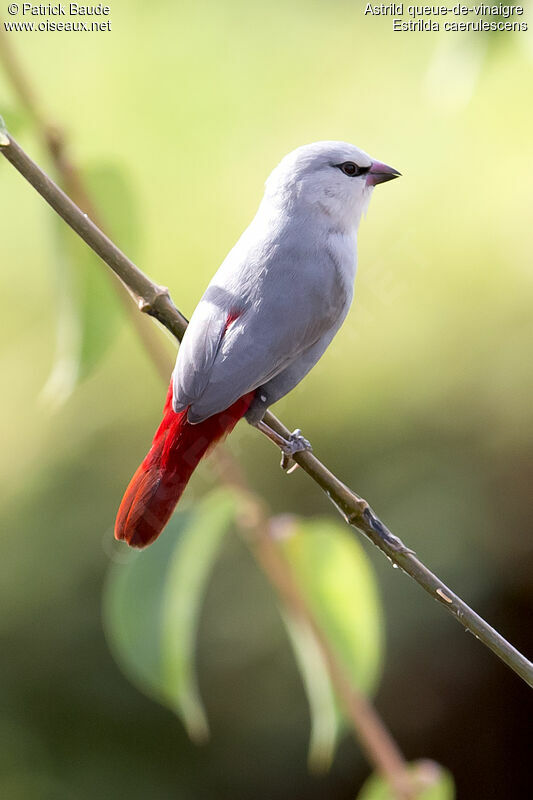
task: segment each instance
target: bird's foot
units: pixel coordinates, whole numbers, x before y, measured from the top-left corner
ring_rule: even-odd
[[[281,466],[283,470],[290,474],[298,465],[294,462],[293,457],[297,452],[312,451],[312,447],[309,441],[302,436],[301,432],[298,428],[290,434],[288,438],[283,437],[267,425],[264,421],[261,420],[253,424],[271,440],[277,445],[282,452]]]
[[[299,452],[313,451],[310,443],[302,434],[300,429],[295,429],[290,435],[288,439],[285,439],[283,444],[279,444],[282,451],[282,456],[280,465],[283,470],[290,474],[299,466],[293,459],[293,455]]]

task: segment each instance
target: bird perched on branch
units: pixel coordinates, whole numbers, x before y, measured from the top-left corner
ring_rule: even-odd
[[[262,421],[267,408],[293,389],[318,361],[343,323],[352,301],[357,259],[357,231],[375,186],[397,177],[400,173],[347,142],[326,141],[303,146],[288,154],[270,174],[257,214],[215,274],[193,314],[180,347],[161,422],[148,453],[127,488],[116,518],[115,536],[138,548],[148,545],[161,533],[200,459],[244,417],[272,438],[287,457],[311,447],[297,430],[285,441]]]

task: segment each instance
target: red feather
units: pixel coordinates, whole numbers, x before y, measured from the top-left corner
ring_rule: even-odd
[[[115,538],[126,541],[131,546],[141,548],[146,546],[157,538],[167,523],[194,470],[207,451],[230,432],[247,411],[254,396],[253,392],[246,394],[227,409],[199,423],[193,425],[187,421],[187,410],[175,414],[172,408],[172,382],[168,392],[162,421],[154,437],[151,448],[131,480],[118,511],[115,526]]]

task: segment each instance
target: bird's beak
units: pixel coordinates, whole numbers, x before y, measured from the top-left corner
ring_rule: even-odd
[[[367,174],[366,185],[372,187],[399,177],[401,174],[395,169],[385,164],[378,161],[374,161],[371,166],[370,170]]]

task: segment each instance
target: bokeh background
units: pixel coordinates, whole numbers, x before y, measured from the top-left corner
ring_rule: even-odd
[[[96,34],[11,34],[9,40],[49,116],[65,129],[75,160],[102,180],[119,172],[128,201],[104,192],[101,203],[120,205],[115,237],[153,279],[168,286],[182,312],[189,315],[210,277],[255,211],[265,177],[287,150],[317,139],[346,139],[401,170],[404,177],[376,191],[359,237],[359,269],[354,310],[320,365],[276,410],[289,426],[302,428],[320,458],[360,493],[427,564],[518,647],[531,653],[531,489],[533,478],[533,277],[531,240],[533,177],[533,34],[393,34],[389,18],[364,17],[361,4],[336,0],[156,2],[113,0],[111,32]],[[78,369],[73,352],[83,333],[76,307],[76,278],[58,255],[59,225],[34,191],[3,160],[0,166],[1,397],[2,457],[0,462],[2,559],[0,589],[0,794],[11,800],[42,798],[354,798],[370,770],[352,737],[344,735],[329,773],[313,776],[306,766],[310,712],[273,592],[238,536],[225,539],[202,605],[197,654],[199,682],[211,724],[211,740],[201,748],[191,743],[175,714],[138,691],[117,666],[105,637],[101,608],[107,575],[128,558],[111,540],[116,506],[159,421],[164,390],[130,323],[101,287],[87,290],[94,303],[93,359]],[[385,656],[375,703],[409,759],[432,757],[452,772],[459,798],[525,797],[530,784],[527,688],[413,584],[365,543],[382,597]],[[286,478],[270,444],[241,423],[228,445],[273,513],[335,518],[335,510],[302,473]],[[49,169],[51,164],[5,75],[0,71],[0,112],[28,151]],[[193,479],[184,504],[191,506],[217,479],[209,464]],[[157,332],[170,355],[175,347],[162,330]],[[530,4],[524,17],[533,27]]]

